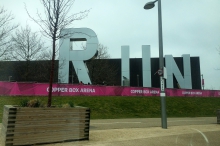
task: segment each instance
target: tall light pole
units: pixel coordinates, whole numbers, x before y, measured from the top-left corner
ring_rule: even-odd
[[[154,0],[156,1],[146,3],[144,7],[144,9],[148,10],[149,9],[153,8],[155,6],[155,2],[158,2],[158,24],[159,40],[159,71],[161,72],[160,77],[160,89],[161,105],[161,118],[162,128],[167,129],[167,123],[166,106],[166,98],[165,91],[164,80],[163,73],[164,65],[163,50],[163,46],[162,29],[162,22],[161,5],[161,0]],[[159,72],[158,73],[159,75]]]

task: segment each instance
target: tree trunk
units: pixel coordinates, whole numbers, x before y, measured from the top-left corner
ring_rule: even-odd
[[[52,88],[54,75],[54,71],[55,57],[55,49],[56,45],[55,47],[56,40],[57,39],[53,38],[53,50],[52,54],[51,67],[50,80],[49,85],[49,89],[48,98],[47,107],[51,107],[52,93]]]

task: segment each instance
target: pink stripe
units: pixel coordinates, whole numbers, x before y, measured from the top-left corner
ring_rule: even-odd
[[[158,88],[132,87],[112,86],[84,85],[64,84],[53,84],[53,95],[56,96],[110,96],[160,96],[160,89]],[[0,95],[15,96],[47,96],[48,94],[48,90],[49,84],[43,83],[30,83],[8,82],[0,82]],[[167,87],[166,92],[166,96],[192,97],[220,97],[220,90],[202,90],[180,89],[168,89]]]

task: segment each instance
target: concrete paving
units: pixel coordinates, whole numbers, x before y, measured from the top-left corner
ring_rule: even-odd
[[[220,124],[216,124],[217,122],[216,117],[202,117],[198,118],[168,118],[168,129],[161,129],[161,118],[154,118],[132,119],[113,119],[95,120],[91,120],[90,139],[89,141],[70,142],[50,144],[44,145],[45,146],[90,146],[131,146],[167,146],[220,146]]]
[[[116,129],[135,128],[140,128],[157,127],[161,127],[161,118],[136,118],[134,119],[109,119],[95,120],[91,120],[90,125],[90,130],[97,130]],[[199,125],[212,124],[216,124],[217,122],[217,118],[215,117],[196,117],[191,118],[190,117],[186,118],[169,118],[167,119],[167,123],[168,129],[170,126],[174,126],[193,125]]]

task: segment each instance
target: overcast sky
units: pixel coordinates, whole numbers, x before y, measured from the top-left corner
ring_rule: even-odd
[[[215,70],[220,67],[220,56],[217,50],[220,46],[220,0],[162,0],[163,45],[164,55],[172,55],[175,57],[181,57],[182,54],[190,54],[190,56],[196,56],[200,57],[200,62],[201,72],[204,76],[205,82],[205,88],[210,89],[220,90],[220,70]],[[76,13],[87,9],[91,9],[88,17],[80,21],[75,21],[70,27],[80,28],[81,27],[86,27],[95,31],[98,37],[100,43],[107,47],[111,58],[121,58],[121,45],[130,45],[130,58],[141,58],[141,45],[151,45],[151,57],[159,57],[158,42],[158,19],[157,6],[150,10],[144,10],[143,7],[149,0],[76,0],[70,13]],[[14,22],[22,25],[20,26],[25,26],[27,24],[31,25],[33,30],[39,30],[39,27],[30,20],[24,8],[24,3],[26,3],[28,11],[34,16],[38,10],[42,11],[42,6],[38,0],[33,1],[27,0],[0,0],[0,5],[14,14],[15,18]]]

